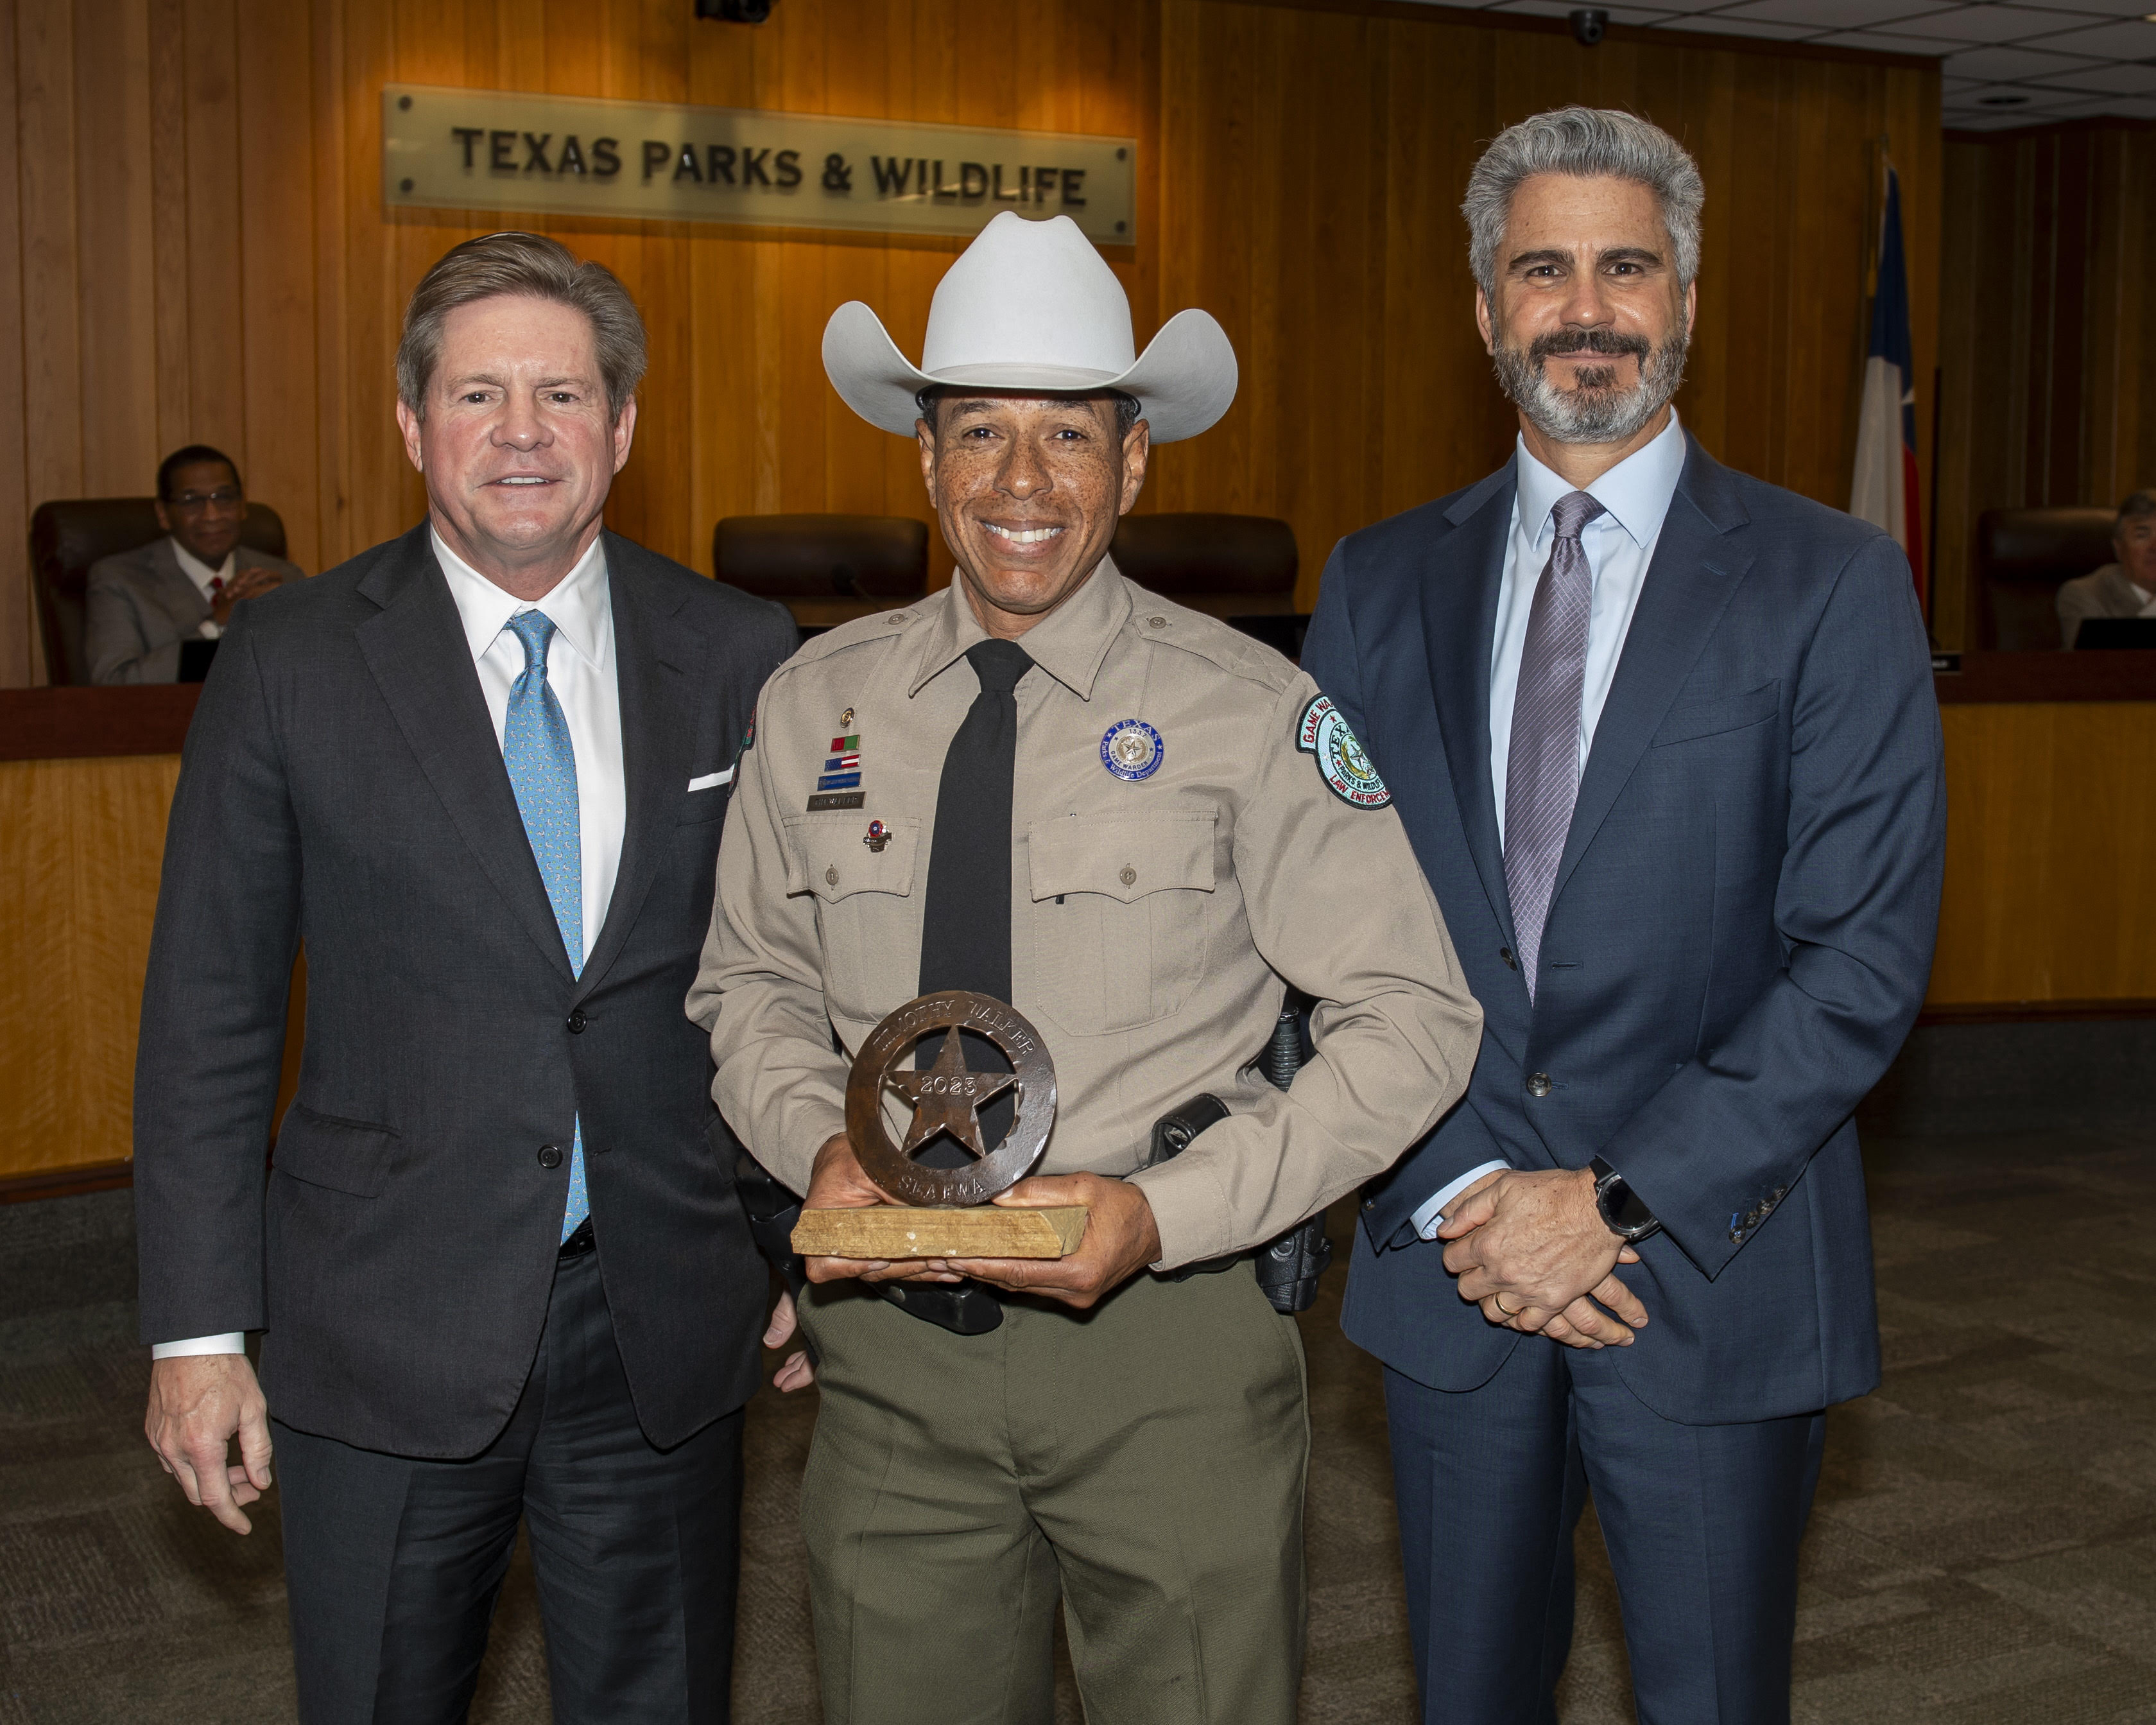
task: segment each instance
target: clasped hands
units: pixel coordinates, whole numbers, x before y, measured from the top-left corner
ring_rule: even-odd
[[[1630,1344],[1635,1330],[1649,1321],[1645,1307],[1614,1271],[1617,1265],[1639,1262],[1639,1255],[1607,1225],[1596,1203],[1594,1173],[1585,1170],[1493,1172],[1456,1199],[1439,1231],[1446,1269],[1457,1277],[1460,1297],[1479,1306],[1491,1323],[1583,1348]]]
[[[929,1259],[888,1261],[815,1256],[806,1259],[807,1276],[813,1283],[855,1278],[872,1283],[898,1281],[949,1284],[970,1278],[1011,1291],[1034,1294],[1081,1310],[1090,1308],[1139,1270],[1159,1259],[1161,1245],[1155,1219],[1142,1190],[1126,1181],[1086,1173],[1025,1178],[992,1200],[1001,1206],[1040,1208],[1083,1204],[1090,1209],[1087,1226],[1078,1250],[1060,1259]],[[808,1208],[867,1208],[893,1202],[862,1170],[844,1133],[829,1138],[819,1150],[804,1204]]]

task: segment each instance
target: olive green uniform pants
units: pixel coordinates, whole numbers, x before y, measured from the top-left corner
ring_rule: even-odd
[[[1053,1718],[1052,1622],[1059,1596],[1086,1712],[1095,1725],[1292,1725],[1306,1624],[1301,1519],[1309,1430],[1301,1347],[1294,1322],[1270,1309],[1246,1264],[1177,1284],[1142,1273],[1090,1313],[1014,1298],[996,1332],[966,1338],[916,1319],[851,1282],[811,1289],[803,1317],[819,1351],[820,1404],[802,1503],[824,1717],[829,1725],[1045,1725]]]

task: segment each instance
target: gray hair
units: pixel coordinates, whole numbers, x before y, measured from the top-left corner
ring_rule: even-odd
[[[2134,521],[2156,516],[2156,489],[2143,488],[2131,493],[2119,506],[2112,532],[2114,542],[2121,540],[2128,524]]]
[[[432,267],[414,290],[407,307],[395,362],[399,398],[415,417],[424,418],[424,397],[439,361],[449,313],[465,305],[496,296],[534,298],[570,306],[588,317],[611,418],[617,423],[644,376],[648,360],[645,328],[632,297],[617,277],[602,264],[579,260],[557,240],[531,232],[506,231],[475,238],[454,246]]]
[[[1495,300],[1498,259],[1512,198],[1524,180],[1542,173],[1558,173],[1582,177],[1611,176],[1644,184],[1656,194],[1675,254],[1673,261],[1681,292],[1697,275],[1704,188],[1696,162],[1676,140],[1650,122],[1621,110],[1573,106],[1542,113],[1507,128],[1491,143],[1471,172],[1461,208],[1470,227],[1470,267],[1486,298]]]

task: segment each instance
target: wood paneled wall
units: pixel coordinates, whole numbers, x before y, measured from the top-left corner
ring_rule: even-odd
[[[1724,459],[1837,505],[1848,495],[1881,135],[1904,171],[1921,377],[1931,377],[1938,208],[1938,76],[1928,67],[1619,28],[1594,50],[1574,45],[1561,23],[1345,0],[783,0],[763,27],[696,23],[685,0],[0,0],[0,114],[18,141],[13,173],[0,173],[0,232],[18,235],[16,268],[0,262],[0,685],[39,679],[23,551],[28,510],[46,497],[144,493],[161,452],[189,439],[217,443],[242,460],[251,493],[284,513],[296,560],[316,571],[411,525],[424,505],[393,435],[389,362],[404,296],[435,256],[491,221],[382,211],[378,193],[378,87],[400,80],[1137,136],[1144,243],[1117,259],[1142,336],[1184,304],[1220,315],[1245,362],[1243,397],[1214,433],[1163,451],[1144,506],[1250,511],[1289,518],[1304,553],[1304,599],[1341,533],[1469,481],[1503,458],[1510,422],[1473,331],[1457,197],[1481,141],[1536,109],[1573,100],[1634,107],[1672,130],[1698,154],[1708,186],[1702,319],[1682,411]],[[654,336],[638,446],[609,508],[619,529],[703,569],[720,515],[784,510],[925,512],[908,447],[858,422],[829,391],[817,357],[823,321],[844,298],[868,300],[914,352],[952,243],[555,219],[548,229],[618,270],[640,299]]]
[[[166,823],[179,764],[177,756],[0,762],[0,925],[10,957],[0,993],[0,1177],[125,1158],[131,1153],[132,1083],[137,1027]]]
[[[2115,504],[2132,489],[2156,483],[2156,284],[2150,212],[2156,209],[2156,124],[2109,120],[1990,135],[1950,134],[1944,150],[1938,561],[1941,607],[1953,588],[1960,615],[1973,616],[1974,577],[1971,552],[1975,520],[1987,508]],[[1969,639],[1939,629],[1947,645],[1974,644]]]
[[[1945,891],[1928,1004],[2156,999],[2156,909],[2144,887],[2143,860],[2156,851],[2156,706],[2143,702],[1943,706],[1949,816]]]

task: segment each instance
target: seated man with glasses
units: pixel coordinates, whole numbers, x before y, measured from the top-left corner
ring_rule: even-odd
[[[192,444],[168,455],[159,467],[156,517],[168,536],[95,563],[88,577],[85,647],[93,684],[104,685],[168,683],[201,678],[210,649],[186,650],[187,643],[217,640],[237,603],[304,573],[296,566],[239,542],[248,504],[235,464],[216,449]]]

